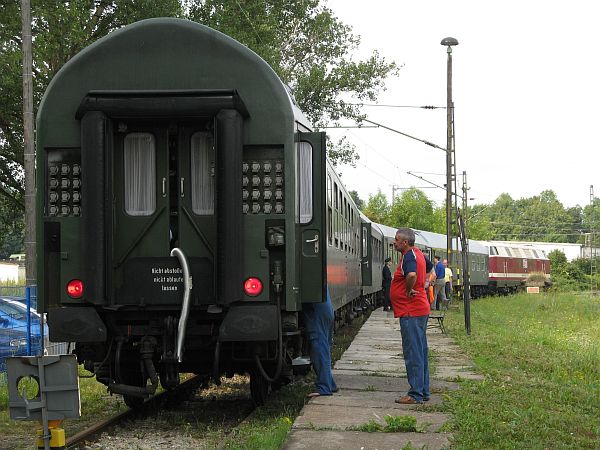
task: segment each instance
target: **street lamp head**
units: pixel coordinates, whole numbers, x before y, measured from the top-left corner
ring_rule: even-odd
[[[459,44],[457,40],[458,39],[456,39],[452,37],[446,37],[441,41],[441,45],[448,46],[455,46]]]

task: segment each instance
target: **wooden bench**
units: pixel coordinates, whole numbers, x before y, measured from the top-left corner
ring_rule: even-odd
[[[432,310],[429,315],[428,328],[433,327],[439,327],[443,334],[447,335],[447,331],[444,324],[444,318],[450,302],[446,301],[442,306],[441,310]]]

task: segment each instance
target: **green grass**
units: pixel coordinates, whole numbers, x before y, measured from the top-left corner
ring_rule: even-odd
[[[531,295],[522,294],[514,296],[489,298],[473,301],[471,305],[471,336],[466,336],[462,309],[447,311],[446,322],[451,334],[474,361],[478,371],[486,376],[483,382],[462,381],[460,390],[448,393],[443,407],[454,415],[453,428],[454,437],[453,448],[467,449],[494,448],[598,448],[600,440],[600,298],[594,296],[561,294]]]
[[[369,422],[356,426],[346,428],[350,431],[356,431],[372,433],[373,432],[380,432],[383,430],[383,426],[373,419],[372,418]]]

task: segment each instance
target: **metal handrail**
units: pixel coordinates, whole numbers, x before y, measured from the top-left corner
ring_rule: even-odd
[[[185,336],[186,328],[190,305],[190,292],[192,288],[192,278],[190,275],[189,266],[186,258],[182,250],[178,248],[172,248],[170,255],[177,257],[183,270],[184,284],[184,295],[181,314],[178,325],[177,338],[177,356],[178,362],[182,362],[183,348],[183,344]]]

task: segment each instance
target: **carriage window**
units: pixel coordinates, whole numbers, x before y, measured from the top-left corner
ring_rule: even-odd
[[[300,212],[300,223],[303,224],[309,223],[312,219],[313,215],[313,191],[312,193],[313,181],[312,175],[313,173],[312,148],[310,144],[306,142],[299,142],[298,147],[299,175],[300,185],[300,196],[299,200]]]
[[[155,141],[154,136],[149,133],[129,133],[124,140],[124,204],[126,213],[133,216],[145,216],[152,215],[156,209],[156,177],[155,154]]]
[[[191,140],[191,191],[192,209],[195,214],[200,215],[210,215],[214,214],[214,141],[211,133],[201,132],[197,132],[192,135]]]
[[[336,211],[339,210],[338,199],[338,188],[337,183],[334,183],[334,200],[335,206],[334,206]]]
[[[329,245],[333,245],[333,225],[332,220],[333,222],[332,214],[332,210],[331,206],[327,206],[327,217],[328,235],[328,239]]]

